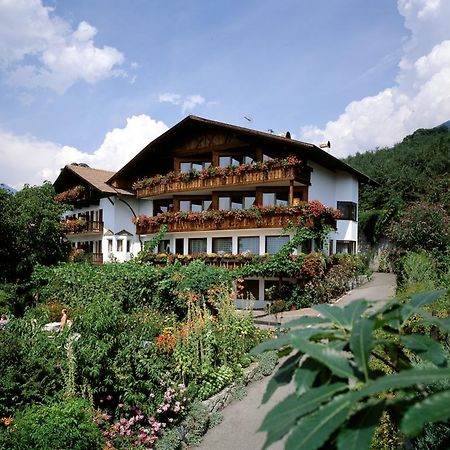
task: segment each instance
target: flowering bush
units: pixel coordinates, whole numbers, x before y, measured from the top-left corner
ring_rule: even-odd
[[[178,423],[185,416],[187,405],[187,398],[185,392],[186,388],[183,384],[171,385],[161,380],[161,387],[165,387],[164,399],[158,406],[154,415],[150,416],[146,416],[140,408],[134,406],[129,410],[124,409],[124,403],[119,403],[115,412],[116,418],[107,412],[98,411],[95,418],[95,422],[103,430],[102,433],[106,440],[106,447],[117,450],[126,449],[132,444],[134,448],[151,449],[163,430]]]
[[[280,159],[274,159],[262,162],[256,162],[248,164],[242,164],[238,166],[229,166],[225,167],[215,166],[211,166],[201,171],[198,171],[194,169],[188,172],[172,171],[165,175],[158,174],[152,177],[142,179],[133,184],[133,189],[136,190],[163,184],[167,184],[180,181],[190,181],[196,179],[205,179],[217,177],[225,177],[247,173],[256,172],[266,172],[276,168],[299,167],[303,167],[303,162],[294,155],[291,155],[286,158]]]
[[[54,199],[56,202],[63,203],[70,203],[84,198],[86,190],[84,186],[80,185],[77,185],[73,187],[56,195],[55,195]]]
[[[402,250],[418,251],[422,250],[431,251],[445,251],[450,245],[450,216],[443,205],[420,202],[412,205],[401,213],[398,221],[392,223],[388,230],[388,235],[395,245]]]

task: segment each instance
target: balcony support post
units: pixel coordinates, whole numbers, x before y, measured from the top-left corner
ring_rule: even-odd
[[[288,203],[289,207],[293,206],[294,196],[294,180],[290,180],[289,191]]]

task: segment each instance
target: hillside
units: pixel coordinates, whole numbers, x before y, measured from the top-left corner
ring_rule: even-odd
[[[379,187],[363,186],[361,192],[361,209],[365,210],[382,208],[393,202],[413,202],[428,196],[432,192],[442,189],[445,183],[450,181],[450,131],[444,126],[432,129],[419,129],[412,134],[404,138],[402,142],[390,147],[348,157],[345,162],[381,183]]]
[[[377,234],[382,234],[384,225],[397,216],[399,212],[411,204],[421,201],[433,204],[443,204],[446,209],[450,211],[450,131],[445,125],[431,129],[419,129],[392,147],[371,151],[346,158],[345,162],[376,180],[380,186],[362,186],[361,191],[360,214],[361,227],[371,239]]]

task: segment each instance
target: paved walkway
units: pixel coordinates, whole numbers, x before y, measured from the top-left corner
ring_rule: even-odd
[[[268,411],[290,393],[294,391],[293,383],[277,390],[268,403],[261,405],[261,400],[270,377],[266,377],[262,380],[253,383],[247,387],[247,396],[241,401],[235,401],[225,408],[222,412],[224,418],[221,424],[209,431],[204,438],[199,450],[261,450],[265,441],[265,434],[257,431]],[[338,306],[343,306],[351,302],[362,298],[382,301],[395,295],[395,275],[389,274],[375,273],[370,282],[348,293],[337,301]],[[283,313],[282,324],[298,316],[314,313],[310,308],[302,310]],[[283,443],[279,441],[268,448],[272,450],[280,450],[284,448]],[[269,320],[274,319],[269,316]]]

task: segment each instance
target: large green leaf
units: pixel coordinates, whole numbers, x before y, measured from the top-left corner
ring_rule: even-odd
[[[368,302],[364,299],[360,299],[352,302],[346,305],[343,309],[344,313],[347,323],[351,329],[354,323],[362,317],[363,313],[367,310],[368,306]]]
[[[282,325],[282,329],[283,328],[304,327],[314,325],[320,325],[329,324],[330,322],[328,319],[317,316],[303,316],[301,317],[293,320],[286,323],[286,324]]]
[[[284,385],[289,384],[292,379],[296,369],[297,369],[299,360],[303,354],[297,353],[290,357],[280,366],[276,372],[271,378],[268,384],[261,403],[266,403],[270,398],[277,388]]]
[[[285,399],[273,408],[270,411],[266,416],[259,430],[264,431],[268,433],[264,447],[265,448],[280,439],[290,431],[300,417],[318,408],[324,402],[330,399],[335,394],[349,387],[344,383],[335,383],[337,384],[327,385],[312,389],[299,398],[296,394],[291,394]]]
[[[355,360],[357,362],[359,369],[363,372],[366,382],[369,378],[368,373],[368,363],[373,344],[372,334],[374,323],[373,319],[362,318],[354,323],[352,330],[350,341],[350,347],[353,352]]]
[[[354,378],[355,376],[354,372],[344,352],[336,350],[333,348],[325,344],[313,343],[300,337],[292,339],[292,345],[304,353],[308,354],[311,358],[316,360],[327,366],[332,372],[339,376],[346,378]]]
[[[409,335],[401,337],[401,343],[411,350],[412,350],[420,357],[425,360],[429,361],[438,366],[442,366],[446,365],[447,360],[446,353],[443,348],[439,343],[427,336],[421,335]]]
[[[422,315],[422,307],[436,300],[447,292],[444,290],[436,290],[423,293],[411,295],[411,299],[403,305],[402,312],[402,319],[405,320],[413,314],[418,314]]]
[[[348,321],[345,314],[343,309],[336,306],[331,305],[327,304],[314,305],[314,309],[320,313],[324,317],[329,320],[333,323],[338,327],[344,329],[348,328]]]
[[[306,360],[302,362],[301,366],[296,370],[294,378],[297,390],[297,395],[302,395],[310,389],[314,382],[319,372],[323,367],[322,364],[308,357]]]
[[[336,398],[318,410],[304,417],[300,420],[287,440],[285,448],[288,450],[315,450],[321,447],[335,430],[345,421],[354,405],[357,396],[355,392],[345,394]]]
[[[420,308],[436,300],[445,294],[447,290],[440,289],[442,290],[436,290],[422,293],[412,294],[411,299],[408,304],[413,307],[418,307]]]
[[[450,391],[446,390],[429,396],[423,400],[416,403],[409,409],[406,412],[401,422],[401,429],[406,435],[414,436],[418,434],[425,424],[444,421],[450,418]]]
[[[376,428],[383,413],[386,401],[382,400],[366,406],[350,418],[348,426],[339,434],[337,443],[338,445],[338,450],[357,450],[370,448],[371,439]]]
[[[442,380],[447,380],[450,376],[450,368],[436,368],[424,369],[414,368],[397,373],[386,375],[379,378],[366,384],[359,392],[361,398],[382,392],[387,390],[405,388],[416,385],[427,385]]]
[[[269,340],[261,343],[252,349],[250,353],[255,355],[263,352],[267,350],[276,350],[286,345],[289,345],[291,340],[290,336],[286,335],[282,335],[276,339]]]

